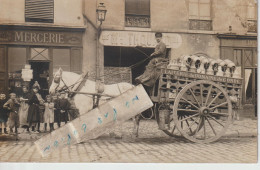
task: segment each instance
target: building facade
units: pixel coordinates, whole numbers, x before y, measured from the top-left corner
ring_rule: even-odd
[[[124,72],[128,74],[114,75],[118,81],[128,81],[133,83],[134,78],[143,72],[147,61],[132,68],[131,66],[143,60],[152,53],[156,43],[154,37],[154,32],[162,32],[164,41],[167,47],[167,56],[173,60],[183,55],[198,54],[214,58],[229,59],[235,62],[237,66],[241,68],[241,75],[244,79],[243,92],[243,104],[249,103],[254,104],[256,100],[257,46],[257,0],[112,0],[18,0],[14,1],[0,0],[0,42],[1,76],[0,81],[2,90],[10,86],[13,72],[19,71],[25,63],[30,63],[36,73],[39,65],[44,69],[39,71],[42,75],[44,70],[48,70],[50,77],[60,67],[67,71],[81,72],[88,71],[89,75],[93,80],[100,79],[108,83],[112,83],[109,78],[115,72]],[[101,2],[105,4],[107,11],[106,18],[101,27],[100,36],[98,29],[100,24],[97,20],[96,9]]]
[[[235,62],[238,68],[241,69],[241,77],[244,78],[243,93],[243,103],[255,104],[256,100],[257,46],[257,1],[253,0],[161,0],[102,0],[106,7],[107,11],[106,19],[102,25],[102,32],[99,40],[100,44],[98,48],[92,48],[96,52],[90,53],[88,58],[94,63],[94,61],[99,62],[91,67],[87,64],[85,68],[96,70],[101,70],[101,76],[107,73],[107,67],[120,67],[126,68],[143,60],[152,53],[156,43],[154,37],[155,32],[163,32],[163,40],[166,44],[168,57],[173,60],[183,55],[198,54],[214,58],[229,59]],[[96,9],[100,1],[85,0],[85,18],[96,24]],[[132,80],[143,72],[144,68],[147,63],[144,63],[131,69]],[[95,35],[95,31],[89,28],[85,35]],[[129,77],[121,76],[122,80]],[[88,52],[92,49],[84,49]],[[92,40],[88,38],[87,41]],[[99,55],[92,55],[94,53]]]
[[[17,0],[13,1],[5,0],[0,0],[0,42],[1,76],[0,81],[1,87],[1,91],[11,91],[22,85],[21,70],[25,68],[25,64],[30,64],[33,71],[33,80],[29,83],[30,87],[37,80],[46,94],[48,91],[48,84],[56,70],[60,67],[67,71],[73,71],[79,73],[82,71],[82,53],[83,49],[82,38],[86,28],[85,29],[82,11],[82,3],[80,0],[76,1],[66,0]]]

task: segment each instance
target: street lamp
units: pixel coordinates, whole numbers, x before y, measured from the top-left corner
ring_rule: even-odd
[[[101,26],[103,21],[105,21],[106,13],[107,11],[105,5],[104,7],[104,3],[99,3],[99,4],[96,10],[97,15],[97,19],[100,23],[100,24],[97,29],[97,43],[96,48],[97,46],[97,50],[96,55],[97,53],[96,62],[96,79],[97,83],[101,81],[100,78],[100,66],[101,56],[103,48],[102,49],[100,43],[99,45],[99,40],[101,33]],[[99,93],[100,92],[102,91],[98,89]]]
[[[100,26],[101,26],[103,21],[105,21],[106,13],[107,11],[105,5],[104,7],[104,3],[99,3],[97,10],[96,8],[97,16],[98,21],[100,21]]]

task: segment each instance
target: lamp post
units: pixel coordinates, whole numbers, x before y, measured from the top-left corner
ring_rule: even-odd
[[[101,55],[100,57],[101,51],[99,41],[99,40],[101,33],[101,26],[103,21],[105,21],[106,13],[107,11],[105,6],[104,3],[99,3],[99,4],[96,10],[97,15],[97,19],[100,23],[97,29],[97,41],[96,48],[97,46],[96,52],[97,50],[96,55],[97,53],[96,60],[96,81],[101,81],[100,78],[100,61]]]
[[[100,23],[99,27],[101,27],[103,21],[105,21],[106,13],[107,11],[105,6],[104,3],[99,3],[97,10],[96,8],[97,16],[97,20],[101,22]]]

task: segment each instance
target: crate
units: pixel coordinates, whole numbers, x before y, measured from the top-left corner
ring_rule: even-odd
[[[242,92],[242,87],[243,79],[239,78],[222,77],[213,75],[209,75],[191,72],[175,70],[163,68],[158,68],[158,72],[160,75],[159,79],[156,85],[154,86],[151,97],[153,101],[162,103],[167,102],[165,103],[173,102],[175,102],[174,101],[178,94],[185,86],[194,81],[201,80],[209,80],[214,82],[219,85],[227,91],[228,95],[233,96],[237,96],[239,101],[237,104],[239,108],[240,104],[241,106]]]

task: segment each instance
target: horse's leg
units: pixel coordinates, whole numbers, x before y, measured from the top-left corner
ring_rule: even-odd
[[[139,126],[140,120],[140,115],[138,115],[132,118],[132,119],[134,123],[133,135],[136,137],[138,137]]]

